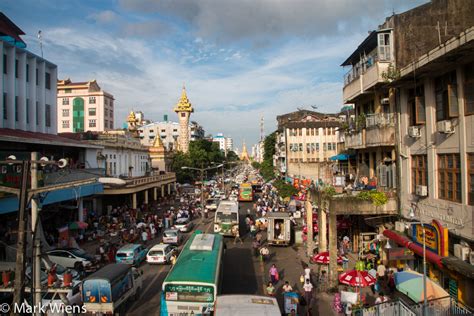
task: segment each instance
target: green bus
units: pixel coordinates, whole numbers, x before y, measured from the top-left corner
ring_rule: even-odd
[[[251,183],[241,183],[239,187],[239,194],[238,201],[245,202],[252,202],[253,200],[253,191]]]
[[[165,316],[191,315],[209,315],[213,314],[214,306],[217,296],[220,292],[220,286],[223,275],[223,259],[224,249],[223,236],[216,234],[207,234],[197,230],[189,239],[183,248],[175,264],[170,271],[164,281],[162,287],[160,315]]]

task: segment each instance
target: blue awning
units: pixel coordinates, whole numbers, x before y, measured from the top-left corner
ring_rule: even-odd
[[[329,160],[334,161],[346,161],[351,158],[353,158],[353,155],[343,154],[340,154],[333,156],[329,158]]]
[[[99,183],[93,183],[89,184],[83,185],[72,188],[69,188],[52,191],[46,194],[43,201],[42,200],[42,205],[47,205],[51,204],[70,200],[74,200],[80,197],[85,197],[94,195],[99,194],[103,192],[103,184]],[[18,211],[18,207],[19,201],[17,196],[14,196],[0,199],[0,214],[4,214]]]

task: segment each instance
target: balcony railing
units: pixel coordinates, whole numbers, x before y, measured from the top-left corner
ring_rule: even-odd
[[[64,168],[66,169],[61,169],[57,171],[43,173],[44,185],[49,185],[58,184],[76,181],[83,180],[98,178],[105,175],[105,169],[101,168],[79,169],[72,169]]]
[[[393,126],[394,126],[394,114],[392,113],[377,113],[375,114],[367,114],[366,117],[366,128],[376,127]]]
[[[176,178],[175,173],[169,173],[162,175],[148,176],[136,178],[129,179],[125,180],[127,184],[125,185],[128,186],[136,186],[143,185],[155,182],[162,182],[172,180],[176,180]]]
[[[363,148],[365,144],[363,135],[363,131],[359,131],[352,134],[346,134],[345,139],[345,147],[348,149],[352,148],[354,149]]]

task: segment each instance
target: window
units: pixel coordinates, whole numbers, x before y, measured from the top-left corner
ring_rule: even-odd
[[[461,202],[461,184],[460,167],[460,163],[459,154],[439,154],[438,157],[438,172],[439,190],[438,194],[440,199],[448,200],[456,202]]]
[[[113,125],[114,126],[112,119],[110,122],[109,120],[109,128],[112,129],[113,129]]]
[[[181,117],[186,117],[186,113],[184,112],[182,112],[181,115]]]
[[[310,132],[308,128],[306,128],[306,136],[309,136],[310,134]]]
[[[428,182],[427,161],[427,155],[412,155],[411,159],[412,159],[411,163],[412,177],[412,192],[414,193],[416,189],[416,186],[419,185],[427,186]]]
[[[316,145],[316,151],[319,151],[320,145],[319,147],[319,143],[314,144]]]
[[[62,105],[69,105],[69,98],[62,98]]]
[[[65,88],[64,93],[72,93],[72,89],[66,89]]]
[[[108,116],[108,109],[106,108],[104,108],[104,116],[108,117],[106,116]]]
[[[300,136],[302,136],[302,129],[297,129],[299,137]]]
[[[36,119],[36,125],[39,125],[39,103],[40,102],[36,101],[36,116],[35,121]]]
[[[107,128],[108,128],[108,121],[106,120],[104,120],[104,127]]]
[[[312,144],[308,143],[306,145],[306,152],[309,153],[310,153],[311,149],[311,145]]]
[[[18,96],[15,96],[14,110],[15,112],[15,121],[18,122],[19,120],[18,105]]]
[[[96,127],[96,119],[90,119],[89,122],[89,127]]]
[[[303,150],[303,145],[304,144],[300,143],[298,145],[298,150],[302,152]]]
[[[457,94],[456,75],[456,71],[451,72],[435,79],[435,87],[436,109],[436,121],[446,120],[458,116],[458,103]]]
[[[6,74],[8,73],[7,68],[7,55],[5,54],[3,54],[3,73]]]
[[[95,116],[96,114],[96,108],[89,108],[88,112],[89,116]]]
[[[18,69],[19,70],[18,68],[19,64],[19,60],[17,59],[15,59],[15,78],[19,78],[19,73]]]
[[[464,74],[464,96],[465,110],[465,114],[468,115],[474,114],[474,63],[472,63],[466,66],[465,65]]]
[[[469,205],[474,205],[474,153],[469,153],[467,154],[468,158],[468,165],[467,163],[468,171],[468,201]]]
[[[37,67],[35,71],[35,76],[36,84],[38,87],[39,83],[39,71]]]
[[[327,143],[327,148],[328,152],[330,150],[332,150],[332,143]]]
[[[323,143],[323,151],[326,151],[327,149],[327,144],[325,143]]]
[[[109,114],[110,114],[110,118],[113,118],[113,111],[111,108]]]
[[[30,100],[28,99],[26,99],[26,123],[29,124],[30,122]]]
[[[25,75],[26,79],[26,82],[29,82],[29,64],[26,64],[26,77]]]
[[[47,104],[45,104],[45,126],[47,127],[51,127],[51,105]]]
[[[7,93],[3,93],[3,119],[8,119],[8,115],[7,98]]]
[[[95,104],[96,102],[96,97],[92,96],[90,97],[89,98],[89,104]]]
[[[62,116],[65,117],[69,117],[69,109],[63,109],[62,112]]]
[[[425,124],[426,120],[425,104],[424,97],[424,87],[422,84],[421,86],[408,90],[408,108],[409,114],[410,126],[420,125]]]
[[[319,136],[319,128],[316,128],[315,133],[316,136]]]
[[[62,123],[62,128],[69,128],[69,120],[63,120]]]

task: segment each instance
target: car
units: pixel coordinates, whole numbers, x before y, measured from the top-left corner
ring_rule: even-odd
[[[212,199],[208,199],[206,202],[205,208],[209,210],[210,211],[215,211],[217,209],[220,199],[214,198],[210,198]]]
[[[146,258],[146,262],[150,264],[165,264],[170,262],[170,259],[172,255],[177,253],[177,249],[176,247],[169,244],[157,244],[150,248],[150,249],[147,254]]]
[[[179,230],[175,228],[169,228],[171,229],[166,229],[163,234],[163,243],[168,244],[172,244],[177,245],[181,244],[182,240],[182,236]]]
[[[46,254],[50,261],[51,261],[67,268],[74,269],[78,271],[94,272],[97,268],[97,262],[95,258],[91,255],[87,254],[84,250],[77,248],[59,248],[46,252]]]
[[[61,313],[60,310],[65,310],[63,306],[65,305],[61,298],[59,293],[55,292],[48,292],[42,296],[42,305],[46,307],[45,315],[49,316],[58,315],[68,315],[65,313]],[[66,294],[66,298],[70,306],[78,306],[77,309],[74,309],[75,312],[81,312],[80,308],[79,308],[82,304],[81,286],[82,282],[78,281],[73,281],[72,287],[68,290]]]
[[[122,263],[134,265],[138,265],[146,259],[147,249],[143,245],[139,244],[126,244],[117,250],[115,259],[117,263]]]
[[[174,226],[177,229],[181,232],[187,232],[191,231],[194,226],[194,224],[195,223],[191,222],[190,218],[186,217],[182,218],[179,218],[175,221]]]

